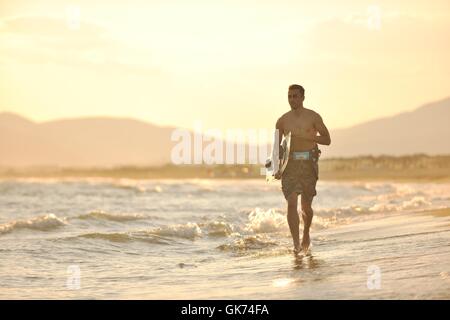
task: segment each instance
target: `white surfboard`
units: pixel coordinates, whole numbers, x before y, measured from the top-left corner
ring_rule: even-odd
[[[272,151],[271,156],[266,162],[266,181],[269,182],[275,180],[274,174],[279,170],[281,175],[286,167],[289,159],[291,136],[291,131],[286,135],[284,135],[280,145],[281,145],[282,158],[278,162],[279,156],[279,144],[278,146],[279,136],[275,130],[273,147]]]

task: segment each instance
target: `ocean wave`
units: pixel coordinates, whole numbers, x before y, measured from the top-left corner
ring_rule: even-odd
[[[315,231],[330,228],[339,225],[347,224],[350,222],[350,218],[346,218],[342,217],[339,218],[335,216],[329,217],[322,217],[318,215],[315,215],[312,222],[311,227],[311,229]]]
[[[106,240],[113,242],[122,242],[122,243],[135,241],[139,241],[157,244],[169,244],[174,242],[173,238],[180,238],[192,240],[202,235],[202,231],[196,223],[189,223],[185,224],[169,225],[155,228],[148,230],[141,230],[125,232],[99,232],[87,233],[76,236],[75,238],[80,238]]]
[[[315,209],[313,207],[314,216],[311,228],[314,230],[320,230],[342,225],[374,218],[382,216],[386,214],[397,213],[412,211],[419,212],[425,210],[434,210],[431,202],[420,196],[415,196],[410,199],[406,199],[396,204],[378,204],[370,206],[355,205],[328,209],[329,208]],[[235,232],[259,234],[281,232],[289,232],[286,215],[286,211],[273,208],[266,210],[255,208],[251,210],[246,209],[239,212],[248,215],[248,221],[243,229],[238,226],[234,227]],[[299,207],[298,211],[300,219],[300,228],[302,228],[303,222],[301,209]]]
[[[432,205],[431,201],[426,200],[424,196],[415,196],[409,199],[406,199],[398,203],[391,203],[393,202],[385,203],[378,203],[368,208],[368,212],[397,212],[414,209],[420,209],[428,207]]]
[[[178,224],[162,226],[150,230],[144,231],[149,234],[167,237],[172,237],[188,239],[194,239],[199,238],[204,236],[217,237],[227,237],[239,234],[235,231],[235,227],[231,224],[223,221],[210,221],[203,223],[194,223]]]
[[[289,229],[286,212],[282,210],[273,208],[266,210],[259,208],[254,208],[253,210],[247,211],[240,211],[248,214],[248,221],[242,229],[238,226],[234,227],[235,232],[249,235],[251,234],[285,233],[289,234]],[[355,207],[343,208],[332,210],[327,209],[319,210],[314,210],[314,218],[311,228],[314,230],[319,230],[329,228],[337,225],[349,223],[353,217],[360,216],[362,209],[356,206]],[[303,223],[301,210],[298,210],[300,221],[300,228],[302,228]]]
[[[326,208],[318,209],[314,210],[315,215],[318,215],[324,218],[328,218],[333,217],[336,219],[347,217],[358,216],[375,213],[382,213],[399,212],[411,210],[424,209],[430,209],[433,203],[429,201],[422,196],[414,196],[414,197],[395,203],[391,201],[387,202],[376,203],[372,205],[357,205],[345,206],[337,208]]]
[[[252,235],[250,236],[244,236],[236,239],[230,243],[225,244],[218,246],[218,249],[224,251],[243,252],[241,251],[253,250],[264,249],[269,247],[278,246],[278,242],[272,239],[265,235]]]
[[[241,213],[246,213],[248,217],[248,220],[242,229],[239,225],[234,228],[235,232],[249,235],[251,234],[285,233],[289,234],[289,227],[287,221],[287,214],[285,210],[271,208],[267,210],[259,208],[255,208],[251,210],[242,210]],[[372,215],[376,213],[381,213],[384,211],[371,211],[369,207],[364,207],[354,205],[356,206],[345,207],[333,209],[320,209],[314,210],[314,215],[313,222],[311,226],[312,230],[320,230],[350,223],[353,221],[360,221],[364,216],[367,220]],[[298,212],[300,220],[300,231],[303,225],[302,212],[299,207]]]
[[[289,234],[289,227],[287,221],[287,215],[285,212],[272,208],[268,210],[262,210],[256,207],[248,216],[249,220],[244,229],[245,231],[257,234],[276,233],[284,233]],[[346,215],[348,214],[342,214],[343,210],[329,210],[318,212],[314,211],[314,215],[313,222],[311,226],[312,230],[319,230],[329,228],[337,225],[350,223],[348,222],[352,219]],[[303,225],[302,211],[299,209],[300,231]],[[353,208],[347,211],[352,216],[355,212],[359,213],[358,209]]]
[[[249,221],[244,229],[256,233],[263,233],[280,232],[287,231],[288,227],[286,217],[284,214],[282,214],[275,209],[264,210],[259,208],[256,208],[250,212],[248,216]]]
[[[226,237],[232,235],[234,232],[235,228],[232,224],[222,221],[210,221],[212,222],[204,223],[200,223],[199,226],[202,229],[204,229],[208,236],[221,237]]]
[[[122,222],[138,220],[146,219],[147,217],[141,214],[135,213],[131,214],[115,214],[102,211],[92,211],[88,213],[75,217],[78,219],[86,220],[90,219],[101,220],[107,220],[111,221]]]
[[[143,242],[155,244],[169,244],[173,242],[168,239],[154,235],[148,234],[144,232],[119,233],[107,233],[96,232],[92,233],[88,233],[77,236],[75,238],[95,239],[123,243],[139,241],[137,242]]]
[[[48,231],[65,225],[68,223],[63,219],[59,218],[53,214],[47,214],[41,216],[35,217],[28,220],[19,220],[0,225],[0,235],[11,232],[15,230],[24,229],[29,229],[43,231]]]
[[[161,236],[176,237],[188,239],[194,239],[203,235],[202,231],[197,223],[189,223],[185,224],[181,224],[162,226],[148,231],[147,233]]]
[[[163,226],[147,230],[139,230],[124,232],[94,232],[81,234],[74,237],[62,238],[65,239],[85,239],[102,240],[119,243],[138,242],[143,242],[155,244],[172,244],[177,241],[172,238],[180,238],[192,240],[202,235],[202,231],[196,223],[188,223],[183,225],[183,224]]]
[[[133,191],[137,193],[162,193],[163,189],[160,184],[155,184],[147,180],[122,179],[108,179],[104,181],[100,181],[100,183],[108,187],[122,190]],[[95,184],[99,182],[94,182]]]
[[[354,222],[362,221],[378,217],[382,214],[387,213],[387,211],[380,208],[375,210],[371,209],[373,207],[366,207],[354,205],[355,206],[344,207],[332,209],[322,209],[314,210],[314,216],[311,227],[314,230],[320,230],[348,224]]]

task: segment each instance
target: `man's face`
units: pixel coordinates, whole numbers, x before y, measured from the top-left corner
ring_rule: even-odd
[[[293,89],[288,91],[288,100],[292,110],[293,108],[294,110],[301,106],[302,103],[304,99],[304,97],[299,89]]]

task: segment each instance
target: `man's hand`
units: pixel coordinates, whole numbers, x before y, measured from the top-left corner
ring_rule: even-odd
[[[279,169],[274,175],[274,178],[277,180],[281,179],[281,174]]]
[[[320,135],[321,136],[315,137],[315,141],[319,144],[325,145],[329,145],[331,144],[331,140],[329,132],[322,119],[319,115],[316,119],[314,125],[314,126]]]

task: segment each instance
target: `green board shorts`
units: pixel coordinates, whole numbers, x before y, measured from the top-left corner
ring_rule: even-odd
[[[282,175],[281,180],[281,188],[285,198],[287,200],[289,196],[294,192],[298,194],[309,197],[313,197],[317,194],[316,189],[316,182],[317,184],[319,170],[317,161],[307,160],[298,160],[290,159]]]

